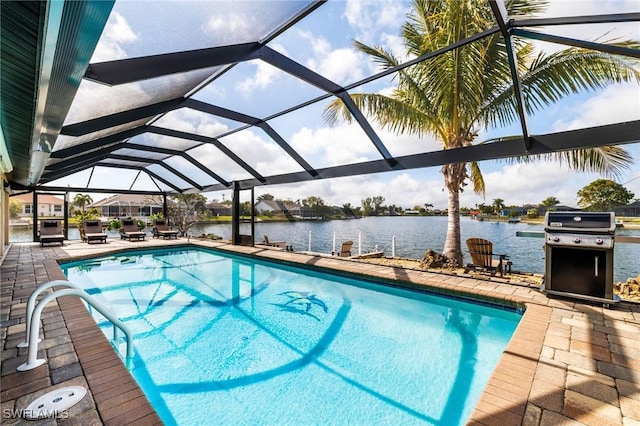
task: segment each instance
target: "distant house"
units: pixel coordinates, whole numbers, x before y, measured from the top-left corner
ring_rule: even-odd
[[[133,194],[117,194],[86,206],[87,209],[96,208],[101,212],[101,216],[109,218],[132,217],[147,217],[153,214],[162,213],[163,209],[161,200],[150,196]]]
[[[613,210],[616,216],[627,217],[640,217],[640,200],[631,203],[627,205],[615,207]]]
[[[64,199],[56,196],[45,194],[38,194],[37,198],[38,206],[38,217],[49,217],[64,216]],[[33,193],[12,196],[11,199],[22,202],[22,211],[17,215],[22,218],[32,217],[34,209],[33,202]]]
[[[231,214],[231,206],[227,204],[217,203],[212,202],[205,205],[207,209],[208,209],[212,216],[230,216]]]
[[[301,206],[300,204],[290,201],[282,201],[278,203],[282,212],[285,216],[298,218],[305,219],[316,219],[318,216],[316,209],[309,207],[305,206]]]
[[[581,211],[581,209],[564,205],[546,206],[541,205],[525,204],[523,207],[524,212],[519,213],[523,215],[528,211],[534,209],[536,210],[539,216],[544,216],[547,211]]]
[[[292,210],[296,213],[292,213],[292,216],[297,217],[299,217],[305,219],[317,219],[318,215],[316,209],[309,207],[301,206],[297,206],[297,210]]]
[[[260,214],[282,214],[283,210],[282,206],[275,200],[262,200],[255,204],[255,210]]]

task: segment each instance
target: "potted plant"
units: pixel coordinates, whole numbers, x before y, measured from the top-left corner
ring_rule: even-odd
[[[119,230],[122,226],[121,221],[118,219],[112,219],[109,223],[107,229],[110,230]]]

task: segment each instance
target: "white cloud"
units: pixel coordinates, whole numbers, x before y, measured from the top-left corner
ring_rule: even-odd
[[[442,185],[432,181],[421,181],[407,172],[392,172],[375,175],[368,175],[338,178],[329,180],[313,181],[287,185],[277,185],[261,188],[256,188],[256,194],[269,193],[278,198],[289,198],[295,200],[313,195],[321,197],[328,205],[341,205],[348,203],[355,207],[361,205],[362,198],[377,196],[383,196],[387,205],[393,204],[404,207],[411,207],[429,202],[437,198],[443,198],[443,193],[439,190]]]
[[[560,17],[571,16],[575,16],[578,7],[580,15],[585,16],[592,15],[617,13],[636,12],[640,10],[640,6],[637,0],[600,0],[596,1],[576,0],[563,0],[561,1],[550,1],[546,9],[546,16]]]
[[[204,32],[215,40],[215,44],[220,44],[236,42],[239,40],[249,39],[249,35],[253,33],[253,29],[257,24],[256,19],[260,18],[252,14],[246,14],[230,10],[225,14],[216,14],[210,17],[203,29]]]
[[[292,147],[304,157],[308,157],[310,163],[317,167],[323,167],[360,162],[379,157],[370,141],[357,124],[343,124],[333,127],[326,127],[315,129],[303,128],[292,136],[290,140]]]
[[[618,22],[613,25],[609,24],[591,24],[538,27],[536,31],[565,37],[581,39],[592,41],[610,41],[614,39],[640,39],[640,27],[637,22]],[[583,16],[640,12],[640,3],[636,0],[601,0],[597,1],[577,0],[550,1],[541,17],[566,17],[579,15]],[[532,41],[536,48],[548,53],[565,49],[569,46],[555,43]]]
[[[395,0],[381,0],[377,1],[359,0],[348,0],[345,7],[344,16],[355,34],[354,39],[370,46],[381,46],[390,52],[403,63],[408,59],[407,53],[400,31],[403,24],[406,20],[406,16],[409,11],[408,3]],[[369,73],[380,72],[378,65],[369,59],[359,59],[364,62]]]
[[[553,123],[553,131],[560,131],[577,129],[636,120],[640,120],[640,85],[633,83],[611,86],[599,92],[577,105],[570,111],[562,111],[562,117]]]
[[[366,68],[369,66],[368,61],[363,61],[363,56],[351,47],[337,48],[333,48],[329,41],[325,38],[307,31],[298,31],[300,38],[310,44],[312,56],[306,60],[305,66],[332,81],[338,84],[344,84],[360,80],[365,76],[363,67]]]
[[[247,69],[252,67],[253,71],[250,71],[246,77],[236,85],[236,89],[244,95],[251,95],[254,91],[267,88],[273,84],[282,74],[280,70],[267,63],[260,60],[254,60],[246,62]],[[288,51],[279,43],[269,44],[270,48],[286,56]]]
[[[402,23],[405,21],[408,10],[407,3],[401,2],[394,0],[380,0],[376,1],[362,0],[348,0],[346,4],[344,15],[348,22],[356,32],[356,39],[366,43],[377,42],[379,35],[390,31],[395,34],[399,33]]]
[[[194,110],[186,108],[181,108],[167,113],[153,124],[157,126],[202,135],[214,137],[223,133],[229,130],[227,125],[218,121],[217,117]]]
[[[360,80],[364,77],[362,66],[362,57],[355,50],[348,48],[336,49],[331,51],[323,57],[309,60],[307,64],[309,67],[330,80],[340,84],[344,84],[354,82]]]
[[[251,130],[245,130],[228,136],[221,139],[222,143],[257,171],[265,176],[297,171],[302,169],[283,149],[274,142],[270,141],[266,136],[262,137],[258,135]]]
[[[113,12],[110,16],[99,42],[94,52],[90,62],[101,62],[122,59],[127,57],[126,51],[124,50],[123,45],[136,41],[137,36],[130,26],[125,18],[117,12]]]
[[[548,162],[540,160],[529,164],[512,164],[504,166],[501,170],[483,173],[486,191],[486,199],[474,194],[470,186],[461,196],[461,205],[471,207],[481,203],[491,204],[493,199],[500,198],[508,205],[536,204],[550,196],[556,197],[563,205],[576,206],[577,202],[577,191],[599,177],[591,174],[574,172],[555,161]],[[484,164],[480,164],[481,170]]]
[[[257,90],[266,88],[273,83],[279,74],[279,70],[269,64],[259,60],[249,61],[250,64],[254,66],[255,71],[253,75],[249,75],[236,86],[237,90],[239,91],[244,95],[248,95]]]

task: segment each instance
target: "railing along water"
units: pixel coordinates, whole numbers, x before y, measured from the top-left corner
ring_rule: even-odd
[[[109,310],[98,301],[76,285],[67,281],[55,280],[44,284],[36,289],[29,298],[29,302],[33,300],[31,308],[27,307],[27,321],[29,325],[27,329],[28,357],[26,362],[17,367],[17,371],[27,371],[35,368],[45,363],[46,359],[37,359],[39,326],[42,312],[45,306],[50,302],[60,297],[71,296],[79,297],[95,309],[113,324],[113,339],[114,345],[118,340],[118,327],[125,335],[127,344],[125,365],[129,369],[134,355],[133,340],[133,335],[126,325]],[[75,287],[55,291],[46,296],[34,307],[35,298],[44,290],[54,286],[58,286]]]

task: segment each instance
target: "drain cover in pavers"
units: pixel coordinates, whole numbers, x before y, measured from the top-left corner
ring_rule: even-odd
[[[70,386],[51,391],[35,400],[28,406],[24,412],[24,418],[29,419],[54,418],[59,413],[70,408],[80,401],[86,394],[86,388],[79,386]]]

